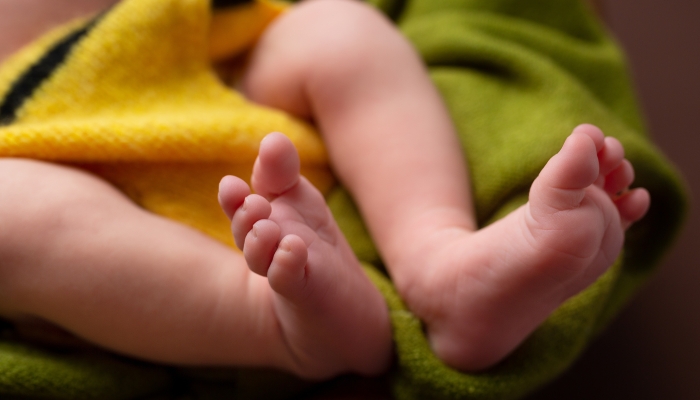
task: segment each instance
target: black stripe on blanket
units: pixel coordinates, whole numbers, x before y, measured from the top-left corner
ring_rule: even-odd
[[[17,112],[21,107],[32,95],[41,84],[65,61],[73,47],[93,28],[101,16],[98,16],[85,26],[69,35],[57,43],[51,48],[38,60],[25,71],[25,73],[16,80],[0,104],[0,126],[12,124],[17,116]]]
[[[253,3],[255,1],[253,0],[211,0],[211,5],[214,10],[231,7],[247,4]]]

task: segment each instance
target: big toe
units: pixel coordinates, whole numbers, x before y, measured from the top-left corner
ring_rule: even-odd
[[[596,147],[596,150],[599,151],[604,147],[605,143],[605,135],[601,129],[594,125],[590,124],[581,124],[574,128],[572,134],[582,134],[588,136],[592,140]]]
[[[570,209],[578,206],[584,195],[584,190],[595,182],[599,175],[599,163],[597,155],[598,147],[597,140],[586,133],[580,131],[578,127],[567,139],[559,153],[551,158],[533,184],[529,198],[537,203],[542,203],[557,210]],[[601,144],[604,138],[600,138]]]
[[[598,145],[592,137],[584,133],[579,130],[575,130],[567,139],[558,154],[554,156],[543,170],[544,176],[552,187],[563,189],[582,189],[588,187],[598,178],[599,172],[599,163],[597,155],[598,149]]]
[[[299,181],[300,167],[300,161],[299,156],[292,142],[287,137],[280,133],[271,133],[264,138],[261,142],[258,157],[255,162],[252,178],[252,184],[255,191],[259,194],[267,198],[273,198],[282,194],[294,186]]]

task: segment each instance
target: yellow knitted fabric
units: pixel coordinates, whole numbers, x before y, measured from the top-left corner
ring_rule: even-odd
[[[282,112],[250,103],[240,94],[224,85],[212,69],[212,57],[218,60],[244,56],[268,23],[283,10],[283,5],[264,1],[213,11],[208,0],[126,0],[92,20],[73,23],[47,35],[6,62],[0,70],[0,99],[7,98],[23,76],[81,28],[86,32],[73,41],[65,57],[24,99],[11,120],[0,126],[0,156],[32,158],[81,166],[107,179],[146,209],[192,226],[233,246],[228,222],[216,203],[218,182],[227,173],[248,179],[261,137],[273,131],[282,132],[291,138],[300,153],[303,173],[325,192],[332,184],[325,151],[319,137],[311,126]]]

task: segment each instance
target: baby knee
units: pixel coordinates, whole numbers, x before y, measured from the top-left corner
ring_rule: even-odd
[[[375,9],[360,2],[347,0],[306,1],[294,7],[270,25],[258,43],[243,79],[243,88],[247,96],[254,101],[305,117],[317,116],[318,109],[311,104],[320,101],[332,100],[350,87],[356,87],[362,79],[378,72],[395,73],[395,69],[405,64],[406,54],[416,59],[411,47],[388,19]],[[365,79],[363,83],[376,84],[376,79]]]
[[[391,22],[376,9],[361,2],[346,0],[328,0],[303,3],[291,11],[280,22],[280,28],[286,31],[284,36],[293,35],[300,46],[313,53],[305,55],[304,59],[320,68],[326,66],[336,71],[342,71],[357,66],[365,69],[376,60],[389,56],[398,48],[404,50],[411,47]]]
[[[350,0],[326,0],[324,1],[315,1],[303,3],[293,11],[297,19],[310,29],[316,30],[318,34],[323,34],[317,39],[333,41],[337,44],[348,46],[362,45],[366,47],[371,46],[372,42],[382,40],[382,35],[394,34],[396,30],[391,21],[386,18],[382,13],[373,7],[362,2]]]

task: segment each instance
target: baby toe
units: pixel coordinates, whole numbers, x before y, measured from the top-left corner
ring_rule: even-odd
[[[246,236],[243,251],[247,264],[251,271],[262,276],[267,276],[268,270],[278,246],[280,234],[280,227],[274,222],[270,220],[264,219],[256,222]]]
[[[636,188],[624,194],[614,201],[618,209],[623,229],[627,229],[631,224],[641,219],[647,212],[650,206],[650,194],[646,189],[640,188]]]
[[[565,210],[578,207],[585,194],[584,189],[594,183],[598,177],[598,168],[597,153],[594,142],[586,135],[575,132],[567,139],[559,153],[552,157],[540,173],[538,177],[533,183],[530,191],[531,209],[536,210]]]
[[[219,182],[218,200],[222,209],[229,219],[231,219],[236,211],[242,204],[244,200],[250,193],[250,188],[244,181],[237,177],[233,176],[226,176]]]
[[[631,185],[634,180],[634,170],[630,162],[626,159],[621,162],[619,166],[608,174],[605,179],[604,190],[611,196],[618,196]]]
[[[231,220],[231,228],[236,245],[239,249],[243,249],[246,238],[255,223],[263,219],[267,219],[271,213],[271,205],[266,199],[258,195],[254,194],[246,197],[235,212]]]
[[[623,160],[625,155],[624,148],[618,140],[612,137],[606,137],[604,147],[599,151],[598,156],[600,167],[600,176],[606,176],[619,167]]]
[[[252,184],[256,192],[269,199],[279,196],[294,186],[299,181],[300,165],[300,160],[296,149],[290,139],[280,133],[271,133],[264,138],[261,143],[258,157],[255,162],[252,178]]]
[[[304,241],[298,236],[290,234],[286,236],[281,240],[268,271],[268,280],[273,290],[291,301],[297,301],[301,299],[305,289],[310,289],[307,285],[306,266],[308,255],[308,250]]]
[[[593,142],[595,146],[597,152],[603,149],[605,145],[605,136],[601,129],[594,125],[590,124],[582,124],[573,129],[572,134],[583,134],[589,137]]]

